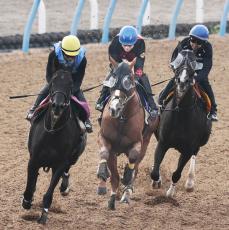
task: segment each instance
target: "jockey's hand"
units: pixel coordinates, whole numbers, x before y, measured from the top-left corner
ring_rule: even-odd
[[[126,59],[122,59],[122,61],[130,66],[131,64],[132,63],[127,60]]]

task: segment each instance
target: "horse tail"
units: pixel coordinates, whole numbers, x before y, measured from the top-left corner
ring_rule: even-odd
[[[43,167],[43,171],[47,173],[49,172],[50,168],[51,167]]]

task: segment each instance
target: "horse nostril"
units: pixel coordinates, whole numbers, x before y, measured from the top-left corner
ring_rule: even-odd
[[[56,107],[56,103],[54,101],[52,104],[53,109],[54,108]]]

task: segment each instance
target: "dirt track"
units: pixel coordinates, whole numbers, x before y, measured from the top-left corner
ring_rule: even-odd
[[[210,76],[218,104],[220,121],[214,124],[209,144],[201,149],[197,158],[196,183],[195,191],[191,193],[186,193],[183,186],[186,179],[187,168],[185,168],[183,175],[177,187],[177,192],[173,201],[164,199],[165,191],[169,186],[171,175],[176,165],[178,154],[172,150],[168,152],[162,165],[163,189],[153,191],[150,185],[149,169],[152,164],[156,140],[153,136],[146,155],[140,167],[140,173],[137,179],[133,199],[130,205],[121,204],[117,202],[117,211],[107,211],[107,203],[109,194],[104,197],[100,197],[96,195],[97,180],[96,173],[98,158],[98,147],[96,142],[98,127],[96,120],[99,114],[94,109],[94,104],[99,92],[98,89],[87,93],[86,96],[90,102],[94,132],[89,136],[86,150],[78,162],[71,170],[71,191],[68,197],[61,197],[57,188],[55,194],[46,229],[164,229],[229,229],[229,170],[228,166],[229,160],[229,121],[228,117],[229,111],[228,105],[229,101],[228,90],[229,80],[228,76],[229,68],[229,37],[221,38],[215,36],[210,39],[214,47],[214,66]],[[35,222],[40,212],[40,206],[44,192],[46,191],[50,176],[40,170],[40,176],[38,180],[37,189],[32,210],[28,212],[22,209],[20,205],[20,198],[25,189],[27,160],[28,162],[27,139],[29,125],[24,119],[27,110],[35,98],[29,98],[17,100],[8,100],[9,95],[32,93],[38,92],[43,83],[48,50],[32,50],[29,55],[25,55],[18,51],[13,53],[0,55],[1,70],[0,74],[1,84],[1,117],[0,130],[1,158],[0,173],[1,177],[0,198],[0,229],[44,229]],[[172,74],[167,67],[169,56],[177,41],[147,41],[147,55],[145,71],[149,74],[152,84],[167,78]],[[102,81],[107,70],[107,45],[87,45],[88,67],[83,88],[95,85]],[[152,90],[157,94],[162,89],[163,85],[159,85]],[[125,162],[125,157],[120,157],[121,168]]]

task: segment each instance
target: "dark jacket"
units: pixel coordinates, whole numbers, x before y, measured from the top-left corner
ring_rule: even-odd
[[[112,41],[110,45],[108,50],[109,54],[116,62],[121,63],[123,58],[129,61],[130,63],[136,56],[136,63],[134,67],[134,70],[136,74],[140,71],[141,72],[143,72],[144,63],[145,59],[145,43],[142,37],[139,36],[136,43],[134,45],[133,49],[129,52],[125,52],[121,45],[119,41],[119,36],[117,35]]]
[[[203,63],[203,68],[200,70],[196,70],[197,76],[194,78],[198,81],[208,81],[208,75],[212,67],[212,59],[213,55],[212,46],[208,41],[205,41],[199,49],[194,52],[196,57],[196,61],[200,63]],[[190,44],[190,37],[186,37],[180,42],[179,43],[173,52],[171,59],[171,61],[175,60],[175,59],[180,51],[185,49],[192,50],[192,48]]]
[[[54,50],[49,54],[48,61],[46,71],[46,79],[48,83],[49,83],[53,75],[53,73],[60,69],[63,69],[68,70],[64,65],[60,64]],[[87,60],[85,56],[84,57],[81,62],[77,69],[77,72],[73,73],[72,74],[73,84],[74,84],[73,88],[74,92],[78,91],[80,89],[85,73],[86,66],[87,64]]]

